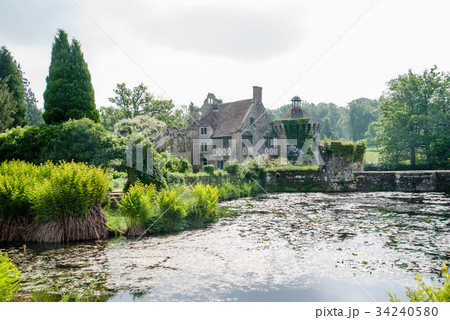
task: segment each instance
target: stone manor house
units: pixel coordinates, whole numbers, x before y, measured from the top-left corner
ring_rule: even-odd
[[[249,99],[223,103],[216,98],[214,94],[208,93],[202,107],[195,110],[185,131],[170,131],[169,144],[170,152],[178,156],[184,156],[193,166],[193,171],[200,171],[204,165],[213,165],[218,169],[222,169],[226,160],[235,159],[241,162],[250,156],[255,156],[259,154],[265,154],[272,158],[281,156],[286,148],[280,141],[289,138],[286,134],[286,125],[290,122],[284,120],[309,119],[299,126],[297,122],[292,122],[295,130],[305,133],[320,134],[321,122],[301,108],[301,99],[297,96],[293,97],[291,107],[281,118],[272,121],[267,113],[262,101],[262,87],[253,86],[253,97]]]

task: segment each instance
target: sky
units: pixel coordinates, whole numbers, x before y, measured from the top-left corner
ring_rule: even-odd
[[[109,100],[117,83],[125,83],[131,88],[143,82],[156,97],[173,100],[176,105],[201,105],[209,92],[226,102],[252,98],[252,86],[263,86],[263,102],[266,108],[273,109],[289,103],[294,94],[311,103],[332,102],[344,107],[352,100],[363,97],[377,100],[386,88],[387,81],[411,70],[418,73],[435,65],[442,71],[450,71],[450,42],[448,42],[450,2],[443,0],[416,1],[412,0],[259,0],[127,0],[0,0],[0,44],[7,47],[21,66],[42,109],[51,52],[51,48],[57,29],[62,28],[72,37],[79,41],[91,74],[97,107],[112,105]]]

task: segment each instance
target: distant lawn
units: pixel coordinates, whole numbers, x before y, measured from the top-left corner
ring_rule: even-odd
[[[364,160],[365,158],[365,163],[371,163],[375,164],[378,163],[379,157],[380,156],[378,151],[376,147],[370,147],[366,149]]]

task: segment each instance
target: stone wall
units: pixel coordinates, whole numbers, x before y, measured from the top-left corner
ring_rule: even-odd
[[[450,171],[394,171],[366,172],[362,171],[360,172],[354,172],[354,187],[355,191],[393,191],[416,192],[432,192],[434,191],[449,192],[450,186]]]

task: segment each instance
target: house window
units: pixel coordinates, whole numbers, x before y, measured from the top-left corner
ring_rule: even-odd
[[[207,143],[203,142],[201,144],[201,151],[203,152],[207,151]]]
[[[230,148],[230,138],[223,138],[223,148]]]
[[[205,158],[201,158],[202,164],[203,166],[207,165],[207,159]]]
[[[252,125],[253,126],[255,122],[255,118],[251,117],[250,120],[250,125]]]
[[[223,169],[224,165],[224,160],[218,160],[217,163],[217,169]]]
[[[202,135],[206,135],[207,133],[207,129],[208,128],[205,127],[201,128],[201,133]]]
[[[273,147],[273,138],[266,137],[265,140],[265,147],[267,148],[269,148]]]
[[[251,147],[253,145],[252,142],[253,144],[252,139],[254,137],[250,136],[243,136],[242,139],[242,147],[247,147],[245,141],[248,141],[247,145],[248,143]]]

